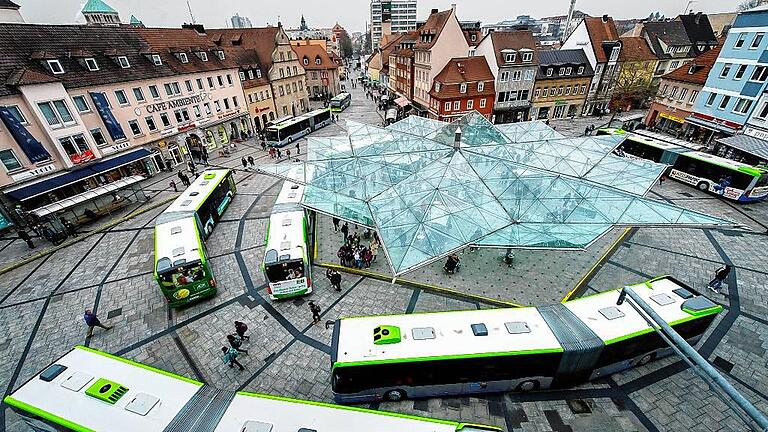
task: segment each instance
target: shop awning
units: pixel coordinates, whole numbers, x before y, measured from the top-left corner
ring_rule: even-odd
[[[32,136],[29,132],[8,109],[6,106],[0,106],[0,118],[21,149],[31,162],[36,163],[51,159],[50,155],[38,140]]]
[[[768,142],[758,138],[747,135],[734,135],[734,136],[718,139],[717,142],[753,155],[759,158],[768,160]]]
[[[411,103],[410,102],[407,98],[403,97],[400,97],[394,100],[394,103],[403,108],[409,105]]]
[[[692,115],[686,118],[686,122],[712,130],[722,132],[728,134],[733,134],[737,132],[737,130],[733,128],[710,121],[704,119],[698,118]]]
[[[21,201],[34,197],[71,184],[81,180],[101,174],[136,161],[149,157],[152,154],[146,149],[141,148],[130,152],[65,173],[55,177],[46,179],[14,190],[5,192],[6,195],[16,200]]]
[[[56,202],[31,211],[39,217],[43,217],[57,212],[62,211],[82,203],[93,200],[104,195],[120,190],[146,179],[142,176],[129,176],[116,181],[87,191],[82,193]]]

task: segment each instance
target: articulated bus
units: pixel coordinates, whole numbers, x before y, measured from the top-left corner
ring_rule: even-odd
[[[82,346],[77,346],[30,379],[3,400],[35,431],[122,432],[190,431],[205,432],[465,432],[502,431],[499,428],[336,405],[253,393],[222,390],[185,377]]]
[[[310,254],[308,246],[308,230],[309,222],[306,210],[300,205],[303,198],[304,186],[285,181],[274,205],[267,229],[266,249],[262,266],[268,284],[267,291],[271,299],[284,299],[312,293],[312,284]]]
[[[209,262],[204,240],[210,236],[214,228],[237,192],[232,170],[209,170],[204,172],[155,220],[154,235],[154,276],[171,307],[178,307],[216,294],[216,282]]]
[[[532,390],[567,387],[618,372],[671,354],[672,350],[638,312],[627,302],[617,306],[620,290],[611,290],[564,303],[535,308],[531,307],[348,318],[336,320],[332,340],[332,390],[336,401],[344,403],[466,394]],[[671,277],[665,276],[634,286],[635,291],[689,343],[695,344],[723,308]]]
[[[306,113],[302,115],[284,120],[267,127],[265,133],[267,144],[273,147],[282,147],[287,145],[318,129],[326,126],[332,123],[330,108],[323,108]]]
[[[331,111],[335,112],[339,112],[343,111],[350,105],[351,101],[351,94],[349,93],[343,92],[331,99],[330,104]]]
[[[697,188],[702,191],[716,194],[728,199],[744,202],[759,201],[768,198],[768,169],[752,166],[704,152],[705,148],[696,144],[646,131],[627,132],[623,130],[606,128],[598,130],[597,135],[612,134],[622,134],[626,136],[625,141],[617,148],[616,152],[627,157],[635,157],[669,165],[668,173],[669,177]]]

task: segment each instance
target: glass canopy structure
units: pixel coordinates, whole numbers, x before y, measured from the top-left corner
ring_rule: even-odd
[[[260,172],[306,185],[303,207],[376,229],[394,274],[399,275],[468,246],[539,249],[584,249],[614,226],[734,226],[731,222],[643,197],[663,172],[665,165],[615,156],[612,151],[623,141],[620,136],[566,138],[542,122],[533,122],[493,125],[478,113],[471,113],[450,124],[413,116],[385,128],[347,121],[348,136],[326,138],[308,138],[307,162],[274,164],[260,167]]]

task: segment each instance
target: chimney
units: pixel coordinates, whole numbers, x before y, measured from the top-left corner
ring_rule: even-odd
[[[699,25],[701,20],[702,14],[702,12],[697,12],[695,16],[695,22],[698,26]]]
[[[206,33],[205,29],[203,24],[186,24],[186,23],[182,25],[182,28],[195,30],[199,35],[205,35]]]
[[[454,142],[454,146],[453,146],[455,150],[459,150],[461,146],[461,140],[462,132],[460,127],[457,127],[456,131],[455,132]]]
[[[456,5],[454,2],[452,5],[451,3],[451,8],[454,13],[456,12]]]
[[[429,14],[434,14],[438,13],[438,9],[434,8],[432,10],[431,8],[431,13]]]

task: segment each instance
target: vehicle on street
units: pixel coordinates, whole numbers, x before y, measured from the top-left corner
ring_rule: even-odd
[[[275,300],[301,296],[312,292],[312,284],[310,254],[308,247],[308,233],[309,221],[307,212],[300,204],[303,198],[304,186],[285,181],[274,205],[267,229],[265,252],[262,267],[268,285],[267,292],[271,299]],[[304,168],[295,168],[300,170]]]
[[[331,99],[330,104],[331,111],[335,112],[339,112],[343,111],[350,105],[351,101],[351,94],[349,93],[343,92]]]
[[[733,200],[743,202],[759,201],[768,198],[768,169],[749,165],[704,152],[707,147],[652,132],[644,131],[627,132],[621,129],[606,128],[598,130],[597,135],[623,135],[627,138],[618,146],[615,153],[623,156],[650,160],[655,162],[670,165],[666,172],[669,177],[697,188],[702,191],[712,193]]]
[[[118,432],[143,431],[266,432],[392,432],[396,431],[419,432],[501,432],[500,428],[352,407],[260,394],[219,389],[179,375],[86,347],[77,346],[31,378],[4,400],[33,431]]]
[[[209,170],[204,172],[155,220],[154,235],[154,277],[171,307],[182,306],[216,294],[216,283],[204,242],[209,236],[236,194],[236,187],[232,170]]]
[[[331,365],[331,385],[335,400],[344,403],[381,400],[398,401],[406,398],[439,397],[464,394],[521,391],[568,387],[634,367],[671,354],[672,350],[628,301],[616,306],[621,289],[599,293],[560,304],[538,307],[515,308],[344,318],[336,320],[332,338]],[[670,276],[663,276],[634,286],[636,290],[689,344],[695,344],[723,308]]]
[[[324,108],[309,112],[299,116],[290,118],[276,123],[267,127],[265,131],[266,144],[272,147],[283,147],[290,144],[308,134],[332,123],[331,112],[330,108]]]

